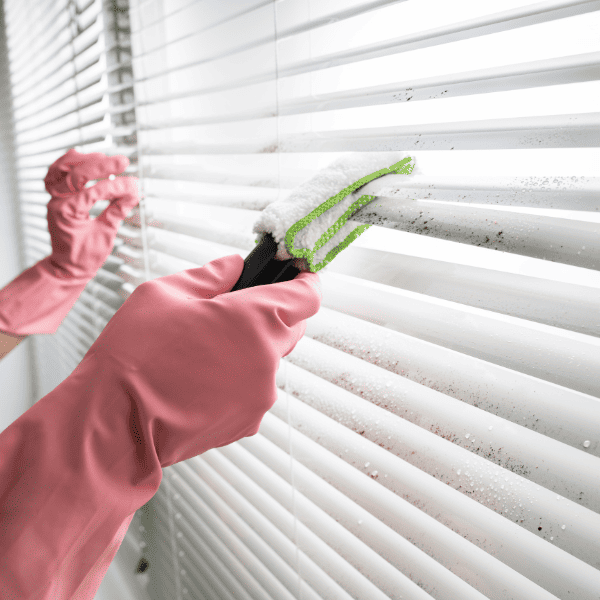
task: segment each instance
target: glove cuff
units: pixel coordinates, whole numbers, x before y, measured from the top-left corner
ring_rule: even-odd
[[[54,334],[91,278],[74,278],[52,263],[50,255],[24,271],[0,291],[0,330],[16,335],[47,334]]]

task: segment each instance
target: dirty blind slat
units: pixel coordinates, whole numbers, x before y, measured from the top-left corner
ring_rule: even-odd
[[[146,525],[168,539],[147,554],[170,573],[169,582],[156,575],[166,597],[206,589],[206,597],[249,598],[577,598],[597,600],[600,587],[600,444],[600,390],[593,375],[600,366],[598,302],[600,292],[598,135],[599,43],[593,32],[600,23],[598,2],[394,2],[384,3],[290,0],[275,3],[247,2],[220,12],[218,2],[150,2],[132,2],[133,66],[150,277],[164,276],[235,252],[245,257],[255,244],[251,228],[259,212],[346,151],[402,150],[414,155],[420,172],[405,185],[399,175],[370,184],[377,200],[356,214],[356,221],[374,225],[334,260],[323,279],[323,309],[308,322],[306,334],[278,371],[279,398],[256,436],[169,468]]]

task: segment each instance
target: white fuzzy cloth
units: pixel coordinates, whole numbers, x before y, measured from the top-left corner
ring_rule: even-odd
[[[360,179],[376,171],[394,164],[409,156],[400,152],[378,152],[374,153],[357,153],[340,158],[295,189],[285,199],[272,203],[264,209],[252,228],[254,233],[270,232],[278,244],[276,260],[284,260],[294,258],[286,246],[285,236],[288,230],[295,224],[333,196]],[[314,249],[317,242],[323,233],[328,230],[363,193],[360,188],[314,219],[296,234],[294,242],[294,249]],[[313,265],[320,263],[330,251],[346,238],[360,223],[349,219],[325,245],[316,252],[313,261]],[[298,265],[303,270],[308,270],[308,264],[303,258]],[[415,164],[414,157],[411,164]]]

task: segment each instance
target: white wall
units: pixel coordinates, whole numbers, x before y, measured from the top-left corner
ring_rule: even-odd
[[[19,248],[19,229],[17,213],[17,203],[12,154],[12,135],[10,90],[7,65],[6,44],[4,29],[3,8],[0,1],[0,290],[22,271],[23,266]],[[31,376],[31,339],[24,339],[16,349],[0,361],[0,431],[4,429],[32,405],[34,388]]]

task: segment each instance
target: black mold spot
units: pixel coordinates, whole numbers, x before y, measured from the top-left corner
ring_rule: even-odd
[[[149,563],[146,559],[142,557],[139,562],[136,568],[135,573],[144,573],[149,567]]]

